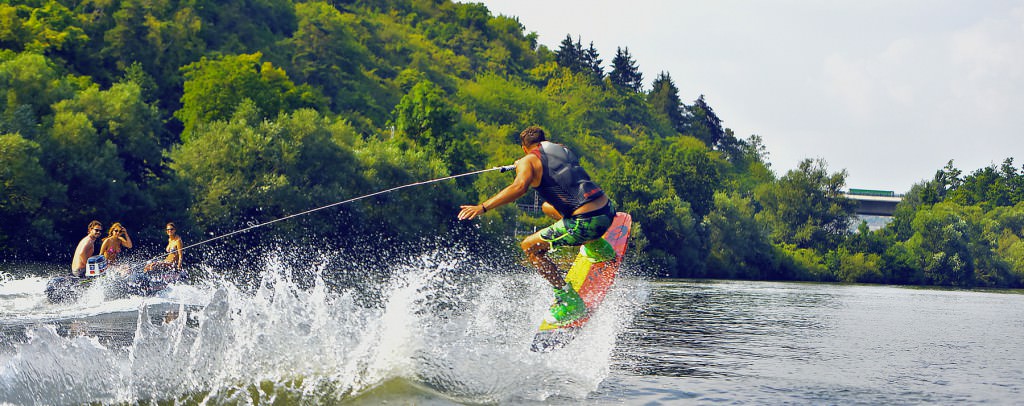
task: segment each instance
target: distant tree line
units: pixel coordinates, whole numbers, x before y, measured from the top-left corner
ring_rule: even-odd
[[[541,124],[555,140],[578,151],[592,175],[636,222],[630,259],[661,276],[1014,287],[1024,286],[1024,216],[1022,175],[1012,160],[965,175],[950,164],[910,190],[888,227],[872,232],[863,224],[855,231],[854,203],[843,196],[847,172],[830,172],[824,160],[807,160],[778,176],[771,168],[761,136],[737,137],[702,95],[684,103],[677,79],[661,71],[646,89],[638,61],[621,45],[607,66],[593,43],[568,34],[555,51],[547,48],[514,17],[495,16],[482,4],[411,0],[353,0],[338,2],[275,0],[174,1],[118,0],[99,2],[20,0],[0,2],[0,182],[0,254],[4,260],[66,260],[91,219],[125,224],[142,244],[161,245],[163,223],[175,220],[187,238],[199,240],[316,207],[403,184],[510,163],[520,155],[516,136],[526,125]],[[476,226],[454,220],[458,205],[483,199],[508,183],[508,175],[491,173],[382,196],[269,227],[244,240],[247,245],[282,240],[304,242],[353,234],[400,239],[457,235],[469,243],[511,245],[509,232],[546,224],[547,220],[505,205]]]

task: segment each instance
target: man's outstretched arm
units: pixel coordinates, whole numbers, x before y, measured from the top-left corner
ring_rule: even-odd
[[[488,211],[508,203],[513,202],[527,193],[536,176],[534,164],[531,160],[537,160],[539,164],[539,159],[532,155],[529,155],[516,161],[515,165],[516,169],[516,176],[512,183],[496,194],[482,203],[477,205],[463,205],[458,216],[459,220],[463,220],[472,219]]]

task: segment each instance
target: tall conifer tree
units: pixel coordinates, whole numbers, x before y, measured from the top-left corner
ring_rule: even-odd
[[[609,76],[613,84],[621,88],[631,90],[637,94],[641,91],[643,78],[635,62],[631,56],[627,46],[625,49],[621,48],[617,48],[617,52],[612,62],[612,70]]]
[[[598,52],[591,41],[589,48],[583,49],[580,38],[574,42],[568,33],[560,44],[559,50],[556,53],[556,60],[559,65],[568,68],[575,73],[585,73],[594,77],[599,81],[603,79],[604,74]]]
[[[586,72],[590,73],[599,80],[604,79],[604,72],[601,66],[602,61],[599,57],[599,54],[591,41],[589,48],[584,51],[582,65]]]
[[[673,128],[680,133],[685,133],[686,129],[686,122],[683,112],[683,107],[679,95],[679,91],[671,78],[669,73],[665,72],[661,72],[652,84],[651,92],[648,95],[648,101],[655,113],[667,117]]]
[[[688,128],[690,134],[701,139],[711,148],[718,147],[725,134],[720,119],[704,99],[704,95],[700,95],[693,105],[688,107],[690,120]]]
[[[579,72],[582,65],[583,55],[582,45],[578,39],[575,43],[569,34],[560,43],[559,49],[556,53],[556,60],[559,65],[568,68],[574,72]]]

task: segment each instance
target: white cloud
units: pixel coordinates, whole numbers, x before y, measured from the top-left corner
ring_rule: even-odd
[[[823,89],[825,93],[832,96],[854,116],[863,119],[868,117],[872,114],[873,82],[867,71],[865,61],[853,59],[841,54],[832,54],[825,58],[823,66]]]
[[[1018,8],[999,18],[990,18],[953,34],[949,43],[949,56],[951,65],[960,75],[962,80],[950,82],[952,94],[965,105],[976,107],[979,118],[992,119],[1007,114],[1022,114],[1024,82],[1024,8]]]

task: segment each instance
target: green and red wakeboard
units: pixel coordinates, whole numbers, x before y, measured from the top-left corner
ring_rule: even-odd
[[[600,263],[591,263],[581,252],[576,258],[572,266],[566,275],[565,281],[571,283],[580,295],[587,308],[587,315],[570,323],[561,326],[548,323],[546,320],[542,322],[531,346],[531,350],[537,352],[547,352],[564,346],[569,343],[589,320],[602,302],[613,283],[626,249],[631,228],[631,215],[619,211],[603,238],[609,242],[616,252],[616,259]]]

